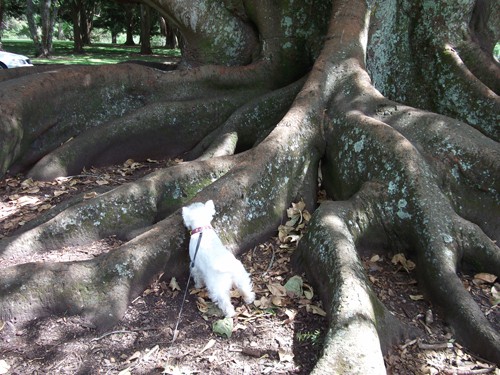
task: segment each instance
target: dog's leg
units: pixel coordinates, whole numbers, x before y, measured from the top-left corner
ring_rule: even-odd
[[[225,274],[220,277],[211,277],[207,282],[207,287],[210,299],[221,309],[226,317],[231,317],[235,315],[235,311],[230,299],[231,279],[230,274]]]
[[[199,269],[195,266],[193,267],[192,267],[191,271],[195,284],[195,288],[199,289],[203,287],[204,285],[203,278],[201,273]]]
[[[249,304],[255,301],[255,294],[252,290],[252,285],[250,279],[247,277],[248,280],[246,280],[242,283],[243,280],[237,280],[236,279],[237,283],[235,283],[236,288],[238,289],[244,300],[246,304]]]
[[[235,268],[232,275],[233,279],[233,283],[237,289],[238,289],[244,300],[248,304],[254,302],[255,298],[255,294],[252,290],[252,283],[248,273],[247,273],[242,264],[238,262],[239,264]]]

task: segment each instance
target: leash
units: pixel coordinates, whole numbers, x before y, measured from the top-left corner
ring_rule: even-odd
[[[176,324],[173,333],[173,337],[171,343],[172,344],[173,344],[177,337],[179,332],[178,331],[178,326],[180,322],[182,312],[183,308],[186,298],[189,285],[192,275],[192,270],[194,266],[196,257],[198,252],[201,241],[202,235],[203,235],[203,231],[199,231],[200,235],[199,235],[193,259],[190,264],[190,271],[181,305]],[[190,233],[193,234],[193,232]],[[197,233],[199,232],[194,232]]]

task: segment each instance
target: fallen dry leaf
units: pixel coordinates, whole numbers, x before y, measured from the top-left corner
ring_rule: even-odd
[[[293,360],[294,356],[292,352],[281,349],[278,350],[279,361],[282,362],[293,362]]]
[[[213,347],[215,345],[216,341],[217,340],[211,339],[203,348],[199,353],[200,354],[201,354],[206,351]]]
[[[314,294],[313,287],[305,283],[303,285],[303,293],[306,298],[306,299],[310,300],[313,298]]]
[[[259,308],[262,309],[266,309],[271,307],[272,305],[272,303],[271,298],[268,298],[264,296],[263,296],[259,299],[254,301],[254,305]]]
[[[181,289],[175,277],[171,277],[173,278],[170,280],[169,286],[173,291],[177,290],[180,291]]]
[[[291,309],[284,309],[284,312],[287,316],[289,318],[282,322],[284,324],[288,324],[294,321],[295,318],[298,312],[297,310]]]
[[[422,295],[409,295],[410,299],[416,301],[420,300],[424,300],[424,296]]]
[[[286,296],[287,292],[287,291],[283,285],[276,283],[269,283],[267,286],[267,287],[273,296],[277,296],[281,297]]]
[[[133,353],[127,360],[127,362],[131,362],[136,360],[140,358],[141,356],[141,352],[139,351],[137,351]]]
[[[38,212],[40,212],[51,208],[53,206],[50,204],[44,204],[40,206],[37,209]]]
[[[280,307],[284,305],[284,299],[282,297],[276,296],[272,296],[271,299],[272,304],[276,306]]]
[[[203,313],[205,313],[209,310],[207,302],[202,298],[201,297],[197,297],[197,299],[196,304],[199,311]]]
[[[38,186],[34,186],[36,187],[33,187],[25,191],[25,193],[32,194],[34,194],[40,192],[40,188]]]
[[[416,265],[415,264],[415,263],[410,260],[407,260],[404,254],[400,253],[396,254],[395,254],[391,260],[391,262],[395,265],[402,264],[400,265],[408,272],[414,269]]]
[[[326,316],[327,315],[325,311],[317,305],[309,304],[307,305],[306,306],[306,310],[307,312],[322,316]]]
[[[474,275],[474,281],[477,281],[492,284],[497,280],[497,276],[492,274],[486,273],[479,273]]]

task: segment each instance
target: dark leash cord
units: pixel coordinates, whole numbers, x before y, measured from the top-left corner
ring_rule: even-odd
[[[171,343],[173,343],[176,339],[178,335],[178,326],[180,322],[182,312],[183,308],[186,298],[190,281],[192,276],[192,270],[194,267],[195,262],[201,241],[202,235],[203,235],[203,231],[201,231],[199,236],[198,239],[193,259],[190,264],[190,271],[185,290],[180,309],[175,327],[173,333],[173,335]]]

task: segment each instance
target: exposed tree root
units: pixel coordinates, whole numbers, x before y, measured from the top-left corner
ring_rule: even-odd
[[[374,218],[374,213],[369,206],[373,198],[365,196],[362,192],[347,202],[335,202],[323,203],[315,212],[309,226],[306,236],[300,241],[297,258],[299,264],[304,267],[316,285],[328,313],[330,323],[325,340],[323,353],[312,374],[334,373],[339,374],[386,374],[382,353],[386,352],[391,345],[402,340],[403,336],[409,336],[411,332],[400,323],[380,302],[371,288],[357,253],[356,244],[368,233],[376,233],[379,229]]]
[[[500,111],[500,98],[491,89],[476,78],[465,66],[459,55],[452,46],[448,45],[443,50],[438,52],[438,56],[436,59],[439,63],[436,69],[438,75],[434,78],[436,83],[436,97],[440,98],[437,104],[439,113],[459,119],[467,123],[495,141],[500,141],[500,130],[498,125],[498,114]]]
[[[172,158],[189,150],[196,144],[202,134],[209,131],[227,118],[243,99],[234,95],[230,98],[219,98],[212,100],[183,101],[170,103],[158,102],[147,105],[129,115],[111,121],[98,128],[86,132],[67,142],[38,161],[29,172],[29,177],[39,180],[49,180],[59,177],[77,174],[86,166],[99,166],[122,162],[125,154],[136,160],[143,160],[147,157],[153,158],[160,157]]]
[[[360,58],[354,63],[331,52],[325,72],[342,71],[337,79],[330,79],[333,102],[328,112],[329,126],[324,130],[328,146],[323,164],[323,183],[330,195],[340,199],[349,199],[369,182],[381,182],[384,192],[371,199],[374,215],[371,219],[377,221],[385,234],[385,241],[395,248],[406,249],[416,254],[423,289],[427,291],[431,300],[442,308],[456,332],[457,337],[468,347],[494,361],[500,361],[500,336],[489,323],[470,296],[460,284],[456,271],[462,263],[467,248],[473,241],[480,240],[476,247],[481,254],[473,264],[480,270],[499,270],[500,250],[479,228],[459,217],[447,196],[458,184],[463,185],[465,177],[470,190],[463,190],[456,206],[463,200],[473,199],[472,187],[478,193],[478,185],[494,186],[482,195],[486,202],[493,203],[498,199],[496,176],[489,174],[497,169],[498,145],[461,123],[448,132],[444,128],[452,126],[449,118],[439,117],[407,107],[399,108],[397,103],[387,103],[371,86]],[[474,171],[458,177],[461,181],[441,184],[442,179],[453,174],[453,165],[445,161],[450,159],[459,164],[475,163]],[[341,49],[342,43],[349,43],[348,29],[338,26],[334,30],[346,30],[341,36],[332,34],[323,51]],[[484,207],[493,210],[492,222],[480,221],[491,236],[498,236],[498,206]],[[336,14],[339,24],[348,20],[352,28],[354,24],[352,12],[344,14],[340,6]],[[439,151],[444,157],[445,163],[432,157],[437,142],[444,145],[446,139],[452,141]],[[434,121],[435,134],[419,127],[436,119],[445,125],[438,127]],[[355,47],[349,51],[354,60],[363,53]],[[319,247],[309,246],[307,254],[321,251]],[[351,226],[362,225],[352,218]],[[465,213],[470,209],[459,208]],[[464,143],[458,140],[468,138]]]
[[[385,96],[404,101],[405,105],[386,99],[372,84],[365,65],[371,11],[365,1],[334,1],[331,22],[322,51],[305,81],[296,79],[305,73],[308,58],[301,43],[284,48],[290,40],[286,23],[271,24],[261,20],[292,12],[273,3],[268,7],[247,3],[248,14],[265,41],[264,58],[242,67],[204,66],[190,71],[164,72],[125,64],[109,72],[107,68],[65,70],[68,79],[59,87],[52,73],[3,81],[0,92],[6,100],[0,111],[0,174],[15,162],[23,168],[56,149],[32,171],[38,177],[71,173],[87,164],[112,159],[130,144],[124,134],[170,149],[189,161],[68,208],[37,227],[0,242],[0,256],[14,258],[64,245],[82,244],[112,235],[128,241],[119,248],[90,261],[54,264],[23,264],[0,273],[0,317],[25,319],[50,313],[83,314],[102,327],[119,320],[131,298],[140,293],[157,273],[173,275],[187,270],[187,234],[182,226],[178,208],[190,201],[216,200],[218,215],[213,223],[228,248],[236,254],[274,233],[291,201],[302,197],[310,208],[315,207],[318,167],[321,158],[324,188],[337,202],[323,204],[316,212],[296,258],[316,282],[330,317],[324,353],[315,372],[384,373],[382,352],[405,331],[371,291],[356,253],[365,241],[381,244],[416,258],[421,287],[435,305],[440,306],[459,339],[467,347],[490,360],[500,363],[500,335],[489,323],[455,274],[463,266],[493,273],[500,269],[499,229],[500,207],[498,203],[500,159],[496,121],[499,110],[498,97],[461,66],[460,51],[448,49],[441,55],[442,46],[452,45],[446,29],[462,16],[453,14],[450,23],[441,25],[431,43],[416,24],[417,44],[405,43],[405,52],[424,44],[428,47],[418,61],[434,68],[420,88],[441,93],[440,97],[408,95],[415,87],[388,84],[384,64],[371,65],[375,83],[382,85]],[[451,2],[434,6],[420,17],[430,24],[460,4]],[[179,130],[173,112],[187,122],[193,102],[200,105],[193,111],[206,112],[206,117]],[[42,110],[37,86],[54,86],[54,94],[73,93],[63,99],[56,94]],[[428,67],[406,62],[399,78],[407,74],[416,80]],[[418,109],[411,105],[450,112],[468,123]],[[61,119],[54,108],[66,103],[75,116]],[[391,7],[390,31],[400,28],[396,5]],[[480,98],[484,116],[467,117]],[[422,12],[429,3],[402,2],[409,8]],[[282,64],[300,53],[296,68],[288,70]],[[70,160],[72,147],[87,158]],[[451,77],[456,86],[448,85],[441,91],[439,84]],[[104,139],[112,130],[123,131],[110,141]],[[116,100],[120,102],[110,111],[103,110]],[[385,54],[375,45],[373,57]],[[472,96],[453,95],[456,88]],[[377,12],[389,9],[382,2]],[[147,118],[152,127],[141,128]],[[32,107],[26,97],[38,100]],[[73,143],[60,144],[77,135]],[[92,128],[95,135],[84,134]],[[472,0],[466,10],[473,10]]]
[[[122,317],[131,299],[143,290],[153,275],[165,270],[174,274],[181,272],[186,266],[185,257],[181,257],[187,244],[187,237],[179,216],[175,216],[168,220],[160,222],[144,233],[119,248],[92,260],[49,264],[31,263],[11,267],[3,271],[1,276],[0,297],[1,301],[0,314],[2,318],[18,321],[55,314],[62,315],[81,314],[101,328],[109,327]],[[19,277],[24,279],[21,285],[17,281]],[[181,269],[178,264],[184,265]]]
[[[193,162],[188,169],[183,165],[174,166],[169,169],[155,172],[135,182],[123,185],[111,191],[68,208],[45,223],[25,232],[0,241],[0,256],[15,258],[55,248],[79,244],[84,244],[113,235],[123,239],[130,239],[134,232],[157,222],[181,207],[186,202],[193,198],[201,190],[228,172],[233,165],[232,161],[219,159],[205,162]]]
[[[30,75],[2,82],[0,93],[2,104],[0,111],[0,175],[10,168],[12,173],[28,168],[41,158],[80,134],[110,122],[111,129],[122,123],[118,119],[129,114],[128,121],[138,117],[132,113],[145,106],[155,103],[173,103],[174,108],[179,106],[182,126],[202,136],[205,132],[195,128],[196,123],[182,116],[182,102],[192,101],[201,110],[200,99],[225,101],[218,123],[211,123],[207,133],[228,118],[227,105],[232,102],[234,111],[244,102],[277,88],[277,80],[273,78],[273,66],[265,62],[253,64],[246,69],[208,66],[186,71],[165,72],[133,64],[120,64],[116,66],[83,67],[65,68],[59,71],[49,71],[35,75]],[[159,154],[163,145],[153,144],[157,150],[148,149],[150,153]],[[159,105],[155,105],[155,113],[148,114],[148,118],[156,119]],[[104,153],[102,162],[109,161],[109,156]],[[169,106],[161,111],[168,117]],[[160,128],[165,124],[156,120],[156,125]],[[61,106],[67,109],[63,114],[60,110]],[[168,118],[171,124],[175,122],[173,118]],[[155,122],[148,124],[153,129]],[[161,129],[155,129],[156,133],[161,133]],[[137,149],[142,150],[138,142]]]
[[[235,138],[239,150],[245,150],[254,146],[256,142],[261,141],[270,133],[275,126],[284,116],[289,109],[292,103],[305,81],[306,80],[302,79],[282,88],[271,92],[255,99],[247,103],[233,113],[224,124],[216,129],[202,140],[191,150],[186,155],[187,160],[196,158],[203,154],[202,158],[206,159],[217,155],[213,149],[217,149],[217,145],[229,135]]]
[[[469,252],[468,260],[472,258],[467,246],[474,241],[481,240],[473,246],[480,251],[474,263],[478,270],[496,272],[500,267],[500,250],[479,228],[459,217],[437,183],[438,179],[411,142],[394,129],[381,122],[353,112],[346,120],[345,124],[332,128],[332,137],[335,141],[329,146],[323,174],[325,183],[330,192],[340,197],[349,197],[358,190],[362,181],[379,181],[384,183],[385,196],[378,199],[376,216],[383,226],[392,245],[415,251],[418,261],[418,271],[423,289],[428,292],[430,299],[440,306],[455,330],[457,338],[473,351],[480,352],[487,358],[497,361],[500,356],[500,336],[490,324],[461,284],[455,272],[463,260],[464,250]],[[354,165],[344,162],[352,159]]]

